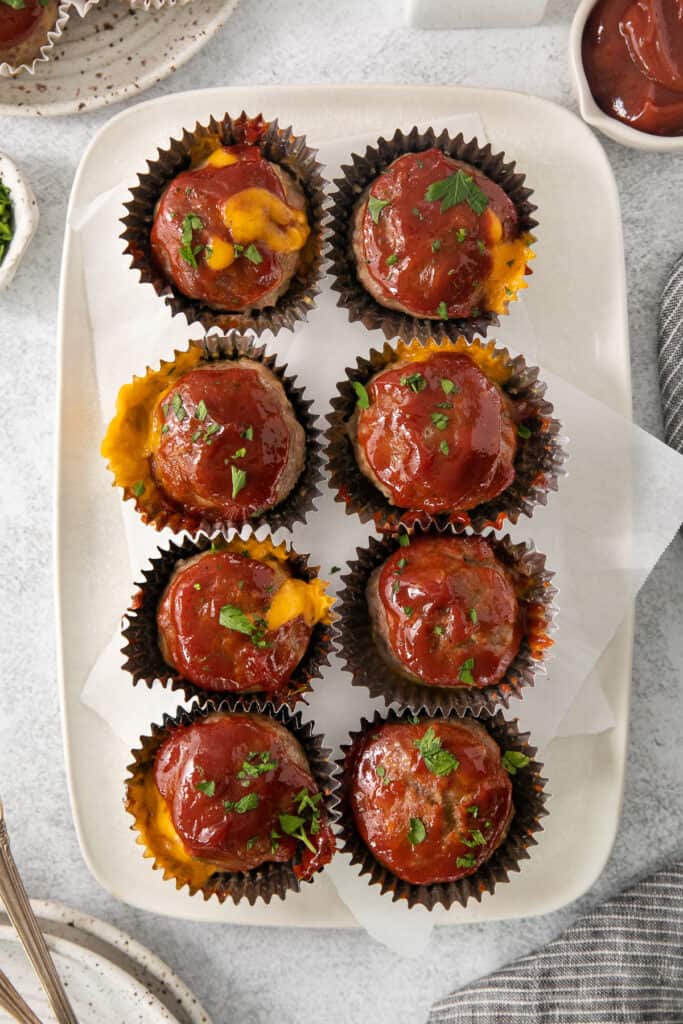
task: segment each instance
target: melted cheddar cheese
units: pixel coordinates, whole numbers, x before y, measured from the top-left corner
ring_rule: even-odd
[[[512,371],[503,354],[495,351],[494,342],[483,342],[476,337],[470,344],[463,336],[453,339],[445,339],[441,342],[431,338],[424,344],[417,339],[410,342],[400,341],[396,347],[396,361],[407,360],[414,362],[427,361],[434,352],[450,351],[463,353],[473,360],[487,377],[500,385],[506,383],[510,378]]]
[[[234,242],[244,246],[260,241],[275,253],[290,253],[298,251],[304,246],[310,234],[310,230],[305,211],[292,208],[268,190],[254,187],[241,190],[229,198],[223,205],[222,216]]]

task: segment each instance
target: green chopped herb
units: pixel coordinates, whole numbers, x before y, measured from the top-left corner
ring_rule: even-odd
[[[426,839],[426,830],[424,824],[420,818],[410,818],[410,825],[407,836],[409,843],[413,846],[420,844]]]
[[[243,447],[238,449],[233,453],[232,458],[237,459],[243,458],[247,455],[246,448]]]
[[[466,228],[461,227],[457,229],[456,238],[458,243],[463,243],[467,237],[468,233]]]
[[[393,582],[392,587],[392,594],[395,595],[398,591],[400,587],[400,581],[397,579]]]
[[[462,843],[468,847],[474,848],[485,845],[486,840],[481,831],[477,829],[470,830],[470,838],[461,837]]]
[[[418,393],[425,389],[427,385],[425,378],[421,373],[416,372],[409,375],[405,375],[400,378],[400,385],[409,387],[414,392]]]
[[[413,746],[419,751],[428,770],[438,776],[446,776],[458,769],[459,765],[458,759],[442,747],[441,741],[436,735],[434,728],[430,726],[419,740],[413,742]]]
[[[236,258],[240,257],[244,251],[244,245],[238,244],[233,245],[235,257]]]
[[[210,260],[213,256],[214,251],[212,246],[206,245],[204,250],[204,254],[206,261]]]
[[[145,486],[144,481],[140,480],[133,485],[132,489],[133,495],[139,498],[144,494],[145,490]]]
[[[278,762],[272,759],[269,753],[267,752],[250,752],[247,758],[243,763],[237,775],[237,779],[245,779],[254,778],[267,773],[277,768]]]
[[[205,420],[208,412],[207,407],[203,399],[199,401],[196,407],[194,415],[201,423]]]
[[[196,430],[198,431],[195,431],[191,438],[192,442],[194,442],[198,441],[201,436],[201,430]]]
[[[415,215],[418,219],[422,220],[423,216],[419,209],[417,207],[413,207],[412,210],[413,215]]]
[[[444,455],[448,455],[450,451],[448,441],[442,440],[439,445],[440,452]]]
[[[175,393],[172,399],[171,406],[178,422],[182,422],[185,418],[187,414],[181,397],[179,393]]]
[[[471,805],[467,808],[468,813],[472,814],[472,817],[476,819],[479,813],[479,808],[477,804]]]
[[[2,263],[6,252],[14,236],[13,213],[11,198],[11,190],[0,180],[0,264]]]
[[[216,783],[212,780],[204,780],[204,779],[197,782],[195,785],[198,790],[209,797],[213,797],[215,794]]]
[[[440,239],[434,239],[431,244],[431,248],[432,252],[437,252],[441,249],[442,243]]]
[[[404,606],[403,609],[404,614],[409,618],[411,618],[414,612],[414,608],[411,606]]]
[[[334,565],[330,567],[330,574],[335,574],[340,571],[340,566]]]
[[[398,542],[400,546],[404,547],[409,546],[410,542],[410,536],[406,533],[401,533],[398,538]]]
[[[400,571],[402,571],[408,563],[407,562],[407,558],[403,557],[398,561],[397,566]]]
[[[476,626],[478,622],[478,615],[476,610],[473,606],[469,611],[469,615],[471,622]]]
[[[487,251],[486,245],[484,243],[481,239],[477,239],[477,246],[480,253],[485,254]]]
[[[509,267],[513,267],[515,262],[514,259],[509,259],[511,260],[508,260],[506,265]]]
[[[390,204],[391,200],[384,200],[371,196],[368,199],[368,210],[372,219],[375,224],[379,224],[379,217],[383,209]]]
[[[459,680],[467,685],[474,685],[475,681],[472,672],[474,665],[474,658],[472,657],[463,662],[460,667],[458,676]]]
[[[503,768],[511,775],[515,775],[518,769],[526,767],[530,762],[530,758],[520,751],[512,750],[508,750],[503,754],[502,761]]]
[[[201,589],[201,584],[198,582],[196,582],[193,586],[195,590],[200,591]]]
[[[396,264],[399,258],[396,253],[392,253],[391,255],[387,257],[386,262],[387,266],[392,266]]]
[[[436,625],[433,629],[433,634],[437,636],[443,636],[444,634],[444,629],[441,625]]]
[[[358,381],[352,382],[353,389],[357,397],[357,406],[361,409],[368,409],[370,404],[368,393],[364,385]]]
[[[312,853],[316,852],[315,848],[305,831],[304,827],[306,823],[304,818],[298,815],[284,814],[279,814],[279,820],[280,826],[285,834],[297,839],[301,841]]]
[[[437,313],[440,318],[445,320],[448,319],[448,312],[446,303],[443,301],[439,303],[437,309]]]
[[[451,380],[447,378],[442,378],[440,381],[441,388],[446,395],[449,395],[453,393],[458,391],[457,385]]]
[[[25,7],[25,0],[0,0],[5,4],[13,9],[18,10],[23,10]],[[41,7],[45,5],[41,3]]]
[[[416,162],[416,166],[420,169],[424,169],[424,164],[422,160],[418,159],[416,159],[415,164]]]
[[[166,434],[168,433],[170,429],[168,424],[164,424],[161,429],[161,435]]]
[[[414,725],[419,725],[421,720],[418,716],[412,715],[408,717],[409,722]]]
[[[431,412],[431,418],[432,422],[438,430],[445,430],[448,425],[449,420],[447,415],[443,413],[439,412]]]
[[[257,265],[263,262],[263,257],[257,248],[253,243],[248,246],[244,252],[245,258]]]
[[[271,830],[271,853],[275,853],[280,845],[277,841],[282,835],[274,830]]]
[[[456,866],[460,868],[467,868],[474,867],[476,863],[476,858],[474,854],[469,853],[456,859]]]
[[[512,289],[507,286],[505,286],[505,293],[508,297],[513,295],[513,293]]]
[[[221,607],[219,614],[219,622],[222,627],[251,636],[254,630],[254,624],[242,610],[237,606],[228,604]]]
[[[389,780],[387,778],[386,768],[382,765],[376,765],[375,768],[376,775],[382,780],[384,784],[388,784]]]
[[[257,808],[259,804],[259,796],[255,793],[249,793],[235,802],[224,800],[224,807],[227,812],[232,812],[242,814]]]
[[[219,424],[215,423],[209,423],[205,428],[204,440],[206,441],[215,434],[221,429]]]
[[[517,428],[517,435],[524,439],[528,439],[531,435],[531,430],[524,424],[519,424]]]
[[[247,472],[234,466],[231,466],[232,488],[232,498],[235,499],[240,492],[245,487],[247,480]]]
[[[191,212],[186,214],[182,222],[181,237],[180,255],[190,266],[197,267],[196,256],[202,249],[202,245],[192,246],[193,232],[201,230],[204,226],[202,220],[195,214]]]
[[[242,436],[249,441],[253,440],[254,435],[253,426],[249,425],[242,433]]]
[[[246,848],[247,850],[251,850],[256,843],[258,839],[258,836],[253,836],[248,840],[246,844]]]
[[[425,200],[431,202],[441,200],[440,212],[443,213],[462,202],[466,202],[476,215],[481,215],[488,205],[488,198],[474,181],[473,177],[468,175],[463,170],[457,170],[454,174],[431,184],[425,192]]]

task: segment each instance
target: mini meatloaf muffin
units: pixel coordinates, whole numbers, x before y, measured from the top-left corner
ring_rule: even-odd
[[[287,562],[267,553],[263,544],[233,542],[229,548],[215,551],[208,550],[178,564],[164,592],[157,610],[159,646],[164,660],[186,679],[205,690],[217,692],[281,692],[306,653],[316,622],[328,621],[332,599],[325,595],[325,583],[317,578],[307,581],[293,577]]]
[[[143,838],[153,850],[170,833],[181,842],[185,860],[205,863],[210,871],[247,872],[267,862],[294,862],[298,878],[307,879],[332,858],[335,846],[322,798],[304,752],[296,737],[281,724],[265,715],[249,713],[216,713],[187,725],[174,728],[157,750],[147,789],[148,817]],[[171,820],[163,827],[163,811]]]
[[[423,152],[405,154],[394,161],[363,193],[354,212],[351,243],[359,280],[379,304],[419,318],[442,319],[474,317],[486,311],[501,313],[523,283],[531,238],[520,234],[517,208],[505,191],[482,173],[434,148]]]
[[[511,781],[503,766],[500,748],[481,724],[471,720],[422,719],[417,725],[406,721],[374,725],[354,741],[345,761],[351,811],[359,834],[376,859],[400,879],[417,886],[454,881],[474,873],[504,841],[514,813]]]
[[[185,374],[160,396],[154,415],[156,444],[152,459],[153,479],[167,496],[184,509],[239,521],[276,506],[290,493],[303,469],[305,460],[305,435],[281,383],[267,367],[253,360],[242,359],[198,366]]]
[[[367,586],[367,599],[376,640],[381,651],[393,668],[414,681],[438,687],[488,687],[500,681],[518,652],[523,634],[523,615],[512,578],[487,541],[479,537],[444,537],[415,537],[407,547],[400,547],[372,575]]]
[[[420,361],[398,361],[375,375],[366,386],[367,399],[359,403],[349,426],[359,468],[394,506],[433,513],[467,511],[500,495],[514,480],[517,437],[513,403],[466,353],[437,350]]]
[[[299,184],[285,169],[265,159],[257,146],[239,144],[215,149],[205,162],[180,174],[172,180],[163,193],[156,209],[151,235],[152,256],[163,274],[185,296],[203,302],[216,309],[236,312],[272,306],[287,289],[299,266],[305,244],[310,233],[305,196]]]
[[[0,0],[0,63],[7,62],[13,69],[25,64],[30,65],[39,55],[41,49],[48,41],[48,33],[53,29],[57,19],[58,9],[58,0],[17,0],[10,4],[4,0]]]

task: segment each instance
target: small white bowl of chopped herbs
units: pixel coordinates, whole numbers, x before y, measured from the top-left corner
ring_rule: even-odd
[[[26,180],[14,163],[6,156],[0,153],[0,291],[10,284],[37,228],[39,217],[38,205],[34,195]]]

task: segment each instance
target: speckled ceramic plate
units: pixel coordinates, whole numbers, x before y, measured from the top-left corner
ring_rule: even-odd
[[[22,73],[14,78],[1,78],[0,83],[0,115],[59,115],[83,112],[114,103],[141,92],[162,80],[187,61],[215,34],[236,7],[238,0],[197,0],[185,6],[176,6],[158,11],[132,10],[118,0],[99,0],[82,19],[74,9],[68,23],[49,60],[37,67],[35,74]]]
[[[210,1018],[184,983],[156,956],[129,936],[109,924],[54,901],[33,900],[32,904],[79,1021],[101,1024],[202,1024],[211,1024]],[[46,999],[39,982],[27,961],[15,932],[5,915],[0,912],[0,966],[37,1015],[45,1021],[52,1020]],[[0,1010],[0,1022],[12,1020]]]

